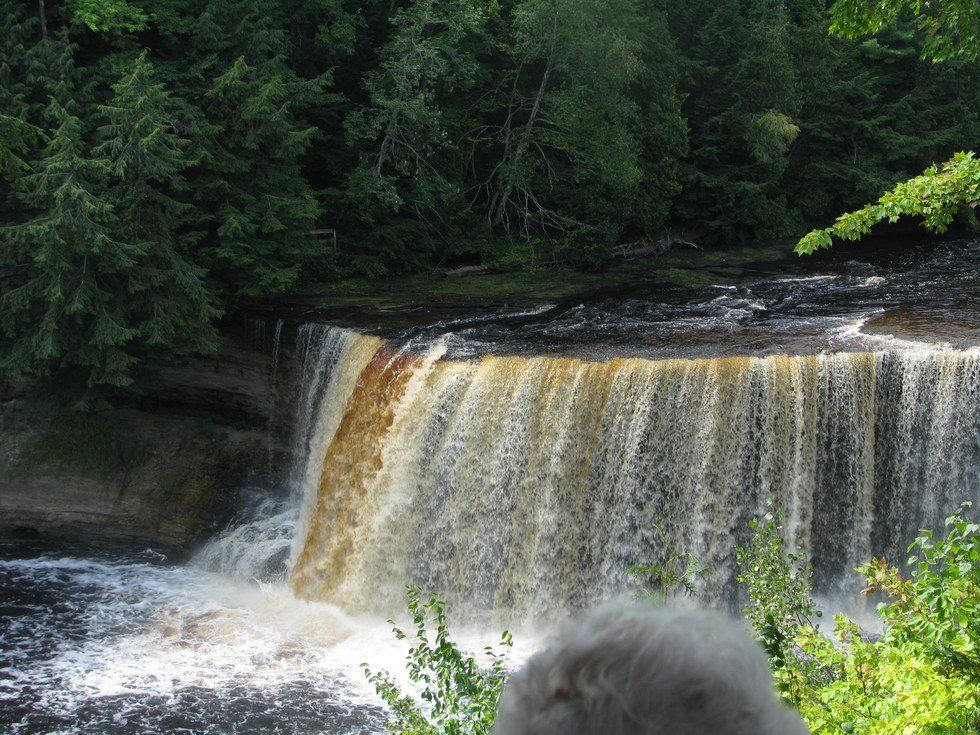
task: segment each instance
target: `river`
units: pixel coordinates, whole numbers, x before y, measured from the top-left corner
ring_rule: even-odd
[[[554,621],[571,610],[630,588],[623,569],[683,549],[695,552],[709,569],[699,591],[709,603],[736,605],[732,546],[745,540],[748,519],[775,504],[785,509],[788,528],[811,554],[821,595],[845,600],[852,588],[852,566],[874,554],[897,555],[919,526],[934,527],[962,501],[980,499],[980,241],[958,241],[883,260],[836,260],[823,271],[782,269],[723,283],[667,289],[645,287],[568,304],[543,303],[512,313],[429,320],[390,335],[312,323],[299,328],[294,348],[300,365],[292,470],[277,488],[249,488],[239,518],[184,563],[175,564],[153,551],[72,549],[9,544],[0,548],[0,725],[10,733],[382,733],[384,712],[364,678],[361,663],[398,672],[404,652],[384,620],[399,613],[404,583],[415,582],[444,594],[464,645],[478,650],[504,626],[514,628],[518,662]]]

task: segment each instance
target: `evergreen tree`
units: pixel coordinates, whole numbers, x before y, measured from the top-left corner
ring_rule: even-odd
[[[802,108],[798,118],[801,130],[783,185],[789,199],[802,216],[802,224],[809,225],[826,220],[838,212],[876,198],[882,192],[936,162],[944,161],[965,141],[974,140],[980,127],[980,72],[973,63],[936,64],[920,60],[914,33],[897,29],[884,33],[881,38],[857,44],[828,38],[826,16],[818,27],[824,37],[808,55],[810,63]]]
[[[52,101],[50,115],[58,124],[33,171],[18,181],[22,204],[36,213],[29,221],[3,228],[2,293],[0,297],[0,325],[4,340],[3,366],[8,375],[49,377],[53,375],[90,390],[106,386],[128,387],[138,358],[129,350],[138,330],[127,319],[126,309],[133,295],[120,288],[136,275],[139,247],[114,239],[111,230],[111,207],[103,188],[110,166],[105,159],[87,157],[82,150],[82,126],[78,117],[57,101]]]
[[[12,173],[20,167],[19,161],[26,143],[24,133],[27,123],[27,105],[24,99],[24,85],[22,81],[22,60],[26,55],[32,28],[36,23],[36,19],[27,20],[24,16],[23,8],[10,2],[0,2],[0,99],[0,172]]]
[[[23,158],[28,151],[31,143],[38,137],[39,129],[20,119],[6,115],[0,113],[0,179],[12,180],[26,171],[28,167]]]
[[[646,174],[641,156],[645,140],[677,136],[665,131],[677,122],[675,90],[669,86],[657,89],[644,83],[658,73],[644,71],[664,60],[658,52],[666,38],[655,35],[658,29],[666,36],[664,25],[656,26],[657,17],[632,0],[581,1],[577,0],[522,0],[513,10],[512,71],[508,80],[509,91],[494,135],[495,151],[486,157],[493,162],[486,180],[488,220],[498,230],[527,237],[551,234],[571,242],[572,251],[590,260],[596,256],[583,251],[615,240],[633,211],[626,201]],[[633,94],[639,87],[651,94],[641,104]],[[653,155],[654,164],[670,153],[662,150]],[[655,121],[656,131],[649,135],[644,126]],[[659,79],[671,80],[670,70]]]
[[[302,157],[310,147],[316,131],[304,119],[305,111],[328,100],[323,90],[324,78],[302,79],[287,65],[285,35],[271,18],[242,10],[228,0],[212,0],[194,27],[193,42],[205,50],[192,73],[209,81],[197,100],[202,117],[194,125],[194,135],[201,150],[201,162],[192,183],[199,200],[207,206],[209,230],[201,251],[205,264],[231,297],[262,297],[281,293],[296,283],[309,250],[314,246],[309,237],[322,210],[302,170]]]
[[[894,222],[901,216],[919,216],[925,228],[944,233],[958,212],[974,230],[977,225],[975,211],[980,204],[980,165],[973,151],[960,151],[940,166],[933,164],[920,175],[899,183],[893,189],[882,194],[877,201],[858,210],[840,215],[831,227],[811,231],[798,241],[795,249],[798,254],[808,254],[831,245],[833,235],[848,240],[859,240],[877,223],[885,220]],[[845,36],[878,31],[881,25],[907,12],[917,12],[919,25],[928,29],[930,36],[922,46],[922,57],[938,61],[975,59],[980,45],[980,10],[967,11],[956,1],[939,7],[936,15],[922,15],[926,7],[902,0],[877,6],[858,0],[840,0],[830,9],[835,21],[832,30]],[[958,119],[965,125],[966,139],[972,141],[980,129],[980,116],[977,105],[980,100],[980,77],[974,65],[966,65],[966,74],[957,73],[954,77],[957,81],[968,80],[962,89],[963,108]],[[934,126],[948,126],[944,108],[931,103],[926,109]],[[926,146],[936,143],[937,135],[922,136],[921,129],[918,136],[927,140]],[[956,64],[950,64],[956,73],[965,71]],[[897,136],[900,140],[903,132],[900,128]],[[932,92],[935,85],[929,85],[928,90]]]
[[[796,117],[800,131],[781,185],[793,210],[795,232],[801,225],[794,220],[810,221],[852,199],[882,173],[880,160],[872,160],[873,142],[878,136],[880,113],[880,69],[867,62],[858,51],[829,37],[827,31],[829,23],[822,0],[796,0],[790,4],[793,61],[800,79],[800,110]]]
[[[33,143],[37,140],[40,130],[27,120],[28,107],[24,97],[25,91],[22,79],[22,61],[26,55],[33,26],[37,23],[36,18],[26,19],[23,6],[9,2],[0,2],[0,105],[0,218],[8,207],[13,210],[8,183],[25,170],[26,164],[24,159]]]
[[[681,191],[681,162],[689,151],[687,125],[681,112],[681,96],[678,91],[680,75],[680,52],[673,38],[661,3],[653,2],[644,9],[646,36],[643,41],[643,61],[635,93],[639,100],[639,129],[641,177],[635,189],[624,193],[632,214],[626,224],[635,234],[649,241],[662,237],[674,200]]]
[[[105,123],[97,131],[101,142],[94,152],[108,161],[110,184],[107,194],[113,206],[113,233],[117,240],[137,246],[140,257],[126,287],[134,298],[126,313],[128,322],[138,330],[134,339],[144,354],[144,361],[154,361],[204,352],[213,347],[216,334],[213,323],[219,313],[205,277],[206,271],[189,259],[200,234],[187,230],[192,220],[192,206],[175,198],[188,190],[184,175],[193,162],[188,155],[189,141],[180,137],[169,92],[156,80],[153,68],[145,52],[136,57],[129,72],[113,85],[114,95],[110,104],[99,107]]]
[[[81,110],[90,96],[91,86],[81,84],[81,78],[74,62],[75,46],[63,31],[41,37],[39,16],[15,0],[0,0],[0,168],[5,169],[8,181],[0,180],[0,222],[17,218],[21,209],[10,187],[9,177],[22,172],[32,152],[41,142],[40,132],[54,124],[48,115],[51,96],[62,100],[73,99],[76,103],[76,109]]]
[[[381,50],[377,67],[364,75],[363,90],[367,104],[353,108],[345,120],[349,143],[359,151],[359,161],[347,178],[347,207],[359,213],[364,242],[373,253],[390,256],[401,251],[402,267],[418,267],[440,247],[451,247],[452,233],[464,238],[463,232],[453,232],[468,215],[468,207],[461,193],[459,145],[465,123],[460,108],[471,105],[480,68],[477,57],[487,20],[486,3],[469,0],[414,0],[391,14],[391,36]]]
[[[355,173],[355,186],[368,187],[393,210],[399,208],[405,199],[419,199],[445,181],[447,174],[434,166],[438,151],[448,145],[446,123],[439,104],[443,95],[470,91],[477,63],[464,45],[468,36],[481,34],[484,18],[478,4],[467,0],[415,0],[405,8],[396,10],[391,21],[395,29],[391,39],[382,50],[379,68],[365,76],[365,86],[371,105],[354,111],[346,121],[353,141],[365,149],[364,161]]]
[[[778,0],[722,0],[679,5],[672,8],[672,24],[681,48],[687,49],[685,80],[680,87],[686,98],[682,110],[690,128],[690,155],[686,163],[686,187],[674,207],[675,218],[712,239],[744,239],[775,236],[788,230],[786,203],[779,182],[787,164],[789,148],[800,130],[793,119],[799,108],[795,70],[789,54],[790,28],[784,4]]]
[[[117,84],[110,104],[99,107],[105,123],[97,132],[101,142],[92,155],[86,155],[83,125],[68,105],[52,100],[49,114],[58,124],[33,171],[17,181],[20,203],[34,214],[26,221],[3,228],[3,295],[0,299],[0,324],[4,337],[3,367],[9,375],[56,378],[62,387],[78,388],[90,404],[108,389],[129,388],[145,370],[177,357],[200,353],[213,346],[217,312],[201,268],[192,264],[184,251],[193,238],[185,230],[190,208],[174,198],[184,187],[183,173],[189,166],[186,141],[176,134],[169,95],[153,77],[152,67],[142,54]]]

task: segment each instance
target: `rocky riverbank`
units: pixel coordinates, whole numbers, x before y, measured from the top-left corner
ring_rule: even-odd
[[[93,414],[81,414],[55,407],[35,392],[9,386],[0,395],[0,538],[21,537],[44,539],[121,542],[175,552],[187,551],[226,522],[236,509],[238,494],[249,484],[272,482],[283,462],[279,428],[274,416],[277,403],[269,380],[270,356],[264,343],[229,337],[214,355],[164,371],[158,386],[132,405]]]

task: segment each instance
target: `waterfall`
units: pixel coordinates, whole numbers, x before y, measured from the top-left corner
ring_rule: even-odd
[[[692,551],[709,570],[702,589],[710,599],[732,599],[735,544],[746,542],[749,518],[765,510],[768,499],[786,510],[788,526],[813,557],[818,586],[832,587],[872,554],[896,554],[920,526],[936,527],[962,500],[976,499],[980,480],[980,350],[936,350],[671,360],[617,359],[597,363],[571,358],[492,356],[472,361],[442,359],[439,348],[420,353],[350,338],[337,364],[337,399],[323,400],[307,455],[305,515],[294,544],[290,582],[299,596],[333,602],[353,611],[392,612],[400,607],[406,582],[441,592],[458,610],[516,620],[537,619],[620,591],[629,565],[662,561],[670,551]]]
[[[324,456],[343,414],[358,377],[380,345],[377,338],[326,325],[306,324],[298,329],[295,346],[298,384],[296,415],[291,441],[291,462],[284,493],[277,496],[260,491],[250,494],[240,518],[200,550],[195,561],[204,568],[222,572],[234,578],[248,580],[278,579],[285,576],[299,550],[296,542],[305,537],[304,529],[310,514],[308,502],[315,499]],[[276,325],[272,359],[274,377],[278,369],[282,323]]]

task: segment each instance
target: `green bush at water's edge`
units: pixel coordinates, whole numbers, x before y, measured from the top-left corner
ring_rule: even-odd
[[[866,581],[865,594],[880,593],[886,598],[876,608],[884,633],[872,640],[855,623],[837,614],[834,638],[829,638],[811,623],[815,607],[810,597],[809,569],[799,548],[786,554],[778,514],[771,514],[756,523],[752,544],[738,553],[742,568],[739,580],[748,586],[750,601],[745,612],[768,653],[778,688],[800,711],[814,735],[846,732],[873,735],[971,735],[980,730],[980,529],[960,512],[946,519],[946,536],[936,539],[931,531],[922,531],[910,547],[905,574],[879,558],[857,568]]]
[[[475,658],[461,651],[449,633],[444,602],[433,595],[423,602],[421,588],[411,586],[407,588],[408,607],[415,628],[414,635],[395,626],[394,632],[397,639],[413,641],[405,664],[409,679],[421,689],[418,698],[402,690],[389,673],[372,671],[366,663],[362,665],[369,680],[390,709],[392,718],[388,725],[389,731],[403,735],[482,735],[491,731],[499,697],[505,682],[506,651],[512,643],[510,634],[505,631],[501,636],[500,652],[488,647],[484,650],[491,661],[489,668],[480,667]]]
[[[814,735],[861,733],[868,735],[973,735],[980,731],[980,525],[966,519],[967,505],[946,520],[946,536],[936,539],[931,531],[922,531],[910,547],[905,573],[878,558],[858,568],[866,581],[865,592],[885,595],[876,612],[885,632],[872,640],[842,614],[835,617],[836,631],[830,639],[812,621],[819,616],[811,596],[810,568],[801,549],[786,547],[780,515],[776,510],[752,522],[753,534],[749,546],[736,549],[740,571],[737,579],[748,591],[749,602],[744,612],[769,657],[778,691],[801,713]],[[444,602],[432,595],[423,603],[421,588],[408,587],[408,605],[415,627],[414,636],[395,626],[396,638],[412,641],[406,664],[408,676],[421,689],[418,697],[401,689],[387,672],[373,672],[364,664],[368,678],[391,709],[388,731],[401,735],[490,735],[493,717],[505,680],[506,650],[511,644],[510,633],[503,633],[501,651],[487,647],[490,669],[479,667],[474,658],[462,652],[449,634]],[[639,597],[666,600],[673,588],[693,595],[693,580],[702,572],[696,560],[687,553],[675,555],[665,564],[631,568],[634,576],[651,578],[661,592],[644,590]]]

